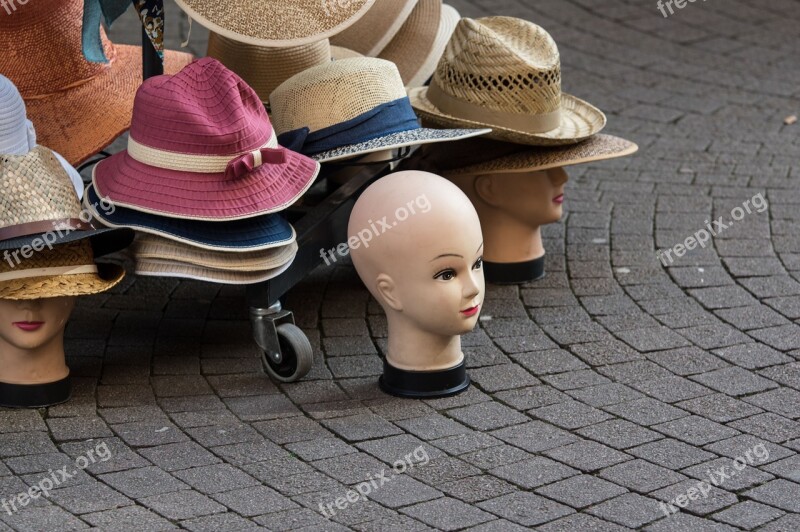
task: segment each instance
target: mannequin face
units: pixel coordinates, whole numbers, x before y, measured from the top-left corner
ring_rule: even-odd
[[[12,300],[0,299],[0,351],[11,350],[35,350],[46,345],[63,332],[65,326],[74,307],[76,297],[57,297],[31,300]]]
[[[509,215],[526,225],[533,227],[558,222],[563,214],[564,187],[569,177],[563,168],[554,168],[549,170],[476,177],[475,187],[479,196],[494,207],[504,211]]]

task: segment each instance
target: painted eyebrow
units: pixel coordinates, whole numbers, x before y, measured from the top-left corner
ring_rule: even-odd
[[[453,257],[464,258],[463,256],[456,254],[443,254],[436,257],[430,261],[428,262],[432,262],[440,258],[445,257]],[[484,244],[482,242],[476,251],[476,254],[482,248]]]

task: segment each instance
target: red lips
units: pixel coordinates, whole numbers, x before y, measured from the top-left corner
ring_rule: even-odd
[[[13,322],[12,325],[17,327],[24,331],[29,332],[36,331],[44,325],[44,322]]]
[[[473,316],[478,313],[480,306],[481,305],[477,305],[461,311],[461,312],[464,316],[469,317]]]
[[[553,202],[558,204],[562,204],[564,200],[564,196],[565,195],[561,194],[553,198]]]

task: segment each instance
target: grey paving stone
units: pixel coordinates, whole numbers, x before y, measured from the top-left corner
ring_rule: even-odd
[[[583,513],[572,514],[557,520],[538,527],[536,529],[546,532],[570,532],[576,530],[584,530],[596,532],[621,532],[628,529]]]
[[[173,524],[144,508],[139,506],[130,506],[86,515],[81,517],[86,521],[92,525],[104,530],[134,530],[149,531],[172,530],[177,529]]]
[[[575,443],[546,451],[542,454],[585,472],[591,472],[627,461],[633,458],[631,456],[601,444],[588,440],[582,440]]]
[[[465,529],[470,532],[522,532],[528,529],[504,519],[496,519],[496,520]]]
[[[140,500],[139,502],[150,509],[168,519],[175,520],[181,520],[194,518],[228,511],[225,507],[202,494],[196,491],[190,490],[181,491],[149,497]]]
[[[616,332],[617,336],[623,341],[639,352],[657,351],[687,346],[690,345],[688,341],[676,333],[665,327],[652,327],[650,328],[638,329]]]
[[[685,417],[687,413],[679,409],[657,400],[649,398],[644,398],[605,407],[605,410],[640,425],[644,425],[649,426]]]
[[[445,454],[435,447],[407,434],[402,434],[356,444],[356,447],[372,455],[386,463],[393,466],[398,460],[410,465],[417,464],[445,456]]]
[[[134,501],[99,482],[87,482],[79,485],[53,490],[49,495],[52,501],[74,515],[102,511],[132,505]]]
[[[461,455],[460,458],[473,465],[484,470],[521,461],[531,457],[530,453],[513,446],[503,444],[482,449]]]
[[[460,455],[493,446],[501,445],[503,443],[498,439],[482,432],[474,431],[473,432],[451,436],[432,441],[431,443],[451,455]]]
[[[470,429],[458,423],[439,414],[432,415],[398,421],[395,423],[405,430],[424,440],[429,440],[466,433]]]
[[[732,437],[737,435],[738,431],[728,426],[722,425],[698,416],[690,416],[653,426],[653,429],[693,445],[703,445],[723,439]]]
[[[250,486],[225,492],[211,495],[216,501],[223,504],[240,515],[247,517],[251,517],[266,513],[285,510],[299,507],[290,499],[265,486]]]
[[[552,373],[559,373],[567,371],[582,369],[588,367],[582,361],[565,350],[557,349],[521,353],[510,356],[513,360],[535,375],[540,375]]]
[[[629,383],[630,386],[660,401],[671,403],[703,396],[714,393],[711,390],[684,378],[675,376],[660,378],[647,381],[640,381]]]
[[[223,532],[246,531],[261,530],[261,528],[252,521],[239,516],[230,512],[181,521],[181,526],[194,532]]]
[[[780,366],[776,366],[762,370],[758,373],[778,383],[797,389],[800,389],[800,363],[792,363]]]
[[[213,448],[214,453],[221,457],[224,461],[233,465],[239,466],[256,462],[268,460],[273,457],[284,453],[285,451],[279,446],[266,440],[227,445]]]
[[[616,498],[602,503],[587,510],[587,512],[597,517],[631,528],[639,528],[654,521],[663,515],[661,513],[655,500],[632,493],[627,493]]]
[[[361,523],[351,525],[352,529],[362,532],[376,532],[382,530],[407,530],[413,532],[430,532],[434,530],[426,525],[408,516],[397,514],[391,514],[377,519]]]
[[[493,392],[526,386],[540,384],[539,380],[534,377],[523,368],[514,364],[505,364],[503,365],[474,369],[470,371],[470,376],[473,381],[479,385],[481,389],[487,392]]]
[[[32,454],[57,452],[56,448],[47,434],[42,432],[30,432],[0,434],[0,458],[4,458]]]
[[[129,497],[136,499],[187,489],[187,485],[157,467],[147,467],[100,475],[99,479]]]
[[[732,364],[748,369],[760,369],[769,366],[791,362],[791,358],[763,344],[750,343],[715,350],[714,353]]]
[[[598,368],[598,371],[617,382],[629,383],[673,376],[670,372],[659,366],[647,360],[641,360]]]
[[[528,423],[504,428],[491,432],[491,435],[506,442],[531,452],[538,452],[574,442],[578,440],[577,436],[563,430],[539,421],[533,421]]]
[[[256,523],[276,532],[282,532],[306,527],[321,526],[332,526],[336,524],[326,519],[319,513],[307,508],[300,508],[279,512],[269,513],[253,518]]]
[[[765,440],[777,443],[782,443],[800,437],[800,423],[772,413],[765,413],[734,421],[728,424],[729,426],[747,433],[753,434]]]
[[[769,391],[746,397],[743,400],[766,410],[791,418],[796,418],[800,417],[800,392],[787,388],[781,388]]]
[[[445,457],[432,460],[427,463],[421,463],[406,470],[406,474],[422,482],[432,486],[437,486],[444,483],[480,474],[480,470],[461,459],[452,457]]]
[[[658,433],[624,420],[611,420],[592,426],[582,428],[577,431],[580,435],[607,445],[616,449],[624,449],[660,439],[663,437]]]
[[[286,449],[306,461],[311,461],[340,456],[356,452],[356,450],[348,444],[336,438],[321,438],[319,439],[298,442],[286,445]]]
[[[322,438],[331,437],[332,433],[326,429],[318,422],[303,416],[294,417],[272,420],[254,423],[253,427],[270,440],[278,444],[283,444]]]
[[[515,492],[483,502],[478,505],[483,509],[501,516],[510,521],[526,527],[534,527],[574,513],[573,509],[529,492]]]
[[[477,430],[486,431],[497,429],[507,426],[526,422],[530,420],[528,417],[508,407],[496,402],[485,402],[474,405],[448,410],[448,415],[470,427]]]
[[[452,498],[443,497],[434,501],[426,502],[401,509],[401,512],[440,530],[450,531],[468,527],[489,521],[493,519],[491,515],[477,508]]]
[[[557,482],[536,490],[538,494],[543,495],[574,508],[579,509],[604,501],[627,492],[625,488],[590,475],[579,475]]]
[[[529,415],[536,417],[565,429],[574,429],[607,420],[611,417],[604,412],[584,404],[577,401],[565,401],[557,404],[535,409],[528,411]]]
[[[358,452],[332,458],[312,462],[311,465],[327,475],[345,484],[353,484],[368,480],[371,476],[375,476],[388,469],[383,463],[365,453]]]
[[[737,396],[750,394],[778,387],[775,383],[738,367],[729,367],[693,376],[690,378],[708,387],[731,396]]]
[[[714,519],[742,528],[746,530],[750,530],[774,520],[784,515],[784,512],[768,506],[751,501],[744,501],[713,515]]]
[[[678,470],[703,462],[716,458],[716,455],[702,450],[674,439],[668,438],[660,440],[627,450],[627,452],[638,457],[672,470]]]
[[[229,464],[216,464],[211,465],[182,470],[174,472],[175,476],[202,493],[207,494],[212,494],[235,489],[254,486],[258,484],[258,481],[249,475]]]
[[[244,423],[213,425],[192,428],[188,428],[185,432],[201,445],[207,447],[226,445],[248,442],[256,442],[262,440],[262,436],[252,428]]]
[[[359,414],[357,415],[344,417],[322,421],[322,424],[342,438],[348,441],[357,441],[393,435],[403,433],[400,429],[375,414]]]
[[[651,493],[651,496],[665,503],[669,511],[675,510],[686,511],[704,516],[736,503],[738,499],[736,495],[726,490],[723,486],[717,487],[705,482],[691,479]]]
[[[595,407],[601,407],[633,400],[643,398],[643,394],[625,385],[618,383],[612,383],[575,390],[569,390],[567,393],[571,396],[585,403]]]
[[[474,503],[511,493],[517,491],[516,487],[505,481],[499,479],[490,475],[477,475],[438,485],[438,488],[448,495],[468,503]]]
[[[611,383],[609,379],[591,370],[577,370],[554,375],[543,376],[542,380],[561,391],[570,390]]]
[[[689,347],[670,350],[647,353],[648,359],[662,366],[677,375],[684,376],[707,372],[726,367],[728,364],[713,355],[695,347]],[[758,344],[748,344],[754,346]],[[736,349],[734,348],[724,348],[727,349]]]
[[[787,324],[787,319],[765,305],[759,305],[751,307],[739,307],[731,309],[725,309],[714,312],[717,316],[741,330],[759,329]]]
[[[637,492],[645,494],[672,484],[685,480],[687,477],[670,469],[665,468],[640,459],[635,459],[605,469],[598,473],[600,477]]]
[[[221,462],[218,458],[199,445],[193,442],[185,442],[183,443],[171,444],[143,449],[139,450],[143,456],[162,469],[166,471],[174,471],[176,470],[215,464]]]
[[[506,403],[512,407],[519,410],[524,410],[541,407],[569,400],[569,397],[563,393],[549,386],[544,385],[520,388],[513,390],[509,390],[495,393],[494,398]]]
[[[800,455],[796,454],[792,456],[761,467],[765,470],[778,476],[794,482],[800,483]]]
[[[800,327],[796,323],[789,324],[773,327],[748,331],[748,334],[757,340],[762,342],[780,351],[786,351],[800,348]]]
[[[647,532],[678,532],[686,530],[690,530],[698,532],[733,532],[737,529],[725,524],[695,516],[687,513],[679,512],[671,515],[643,529]]]
[[[523,461],[508,465],[495,468],[489,471],[493,475],[506,480],[525,489],[529,489],[534,488],[579,474],[579,472],[574,469],[549,459],[537,456]]]
[[[372,500],[386,507],[394,509],[443,497],[443,493],[420,482],[406,475],[393,476],[390,482],[382,483],[376,480],[377,489],[370,483],[357,484],[356,489],[361,489]],[[456,482],[463,482],[462,479]]]
[[[789,514],[760,528],[760,530],[767,532],[778,532],[788,530],[796,530],[799,525],[800,527],[800,517],[796,514]]]

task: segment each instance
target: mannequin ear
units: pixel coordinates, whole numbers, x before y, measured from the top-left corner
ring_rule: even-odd
[[[475,177],[474,184],[474,188],[477,195],[486,203],[494,207],[502,207],[503,201],[499,194],[500,191],[498,185],[495,181],[495,177],[490,175],[479,175]]]
[[[395,283],[390,276],[384,273],[378,275],[376,282],[377,293],[381,296],[385,304],[394,310],[399,311],[403,310],[402,304],[397,296]]]

